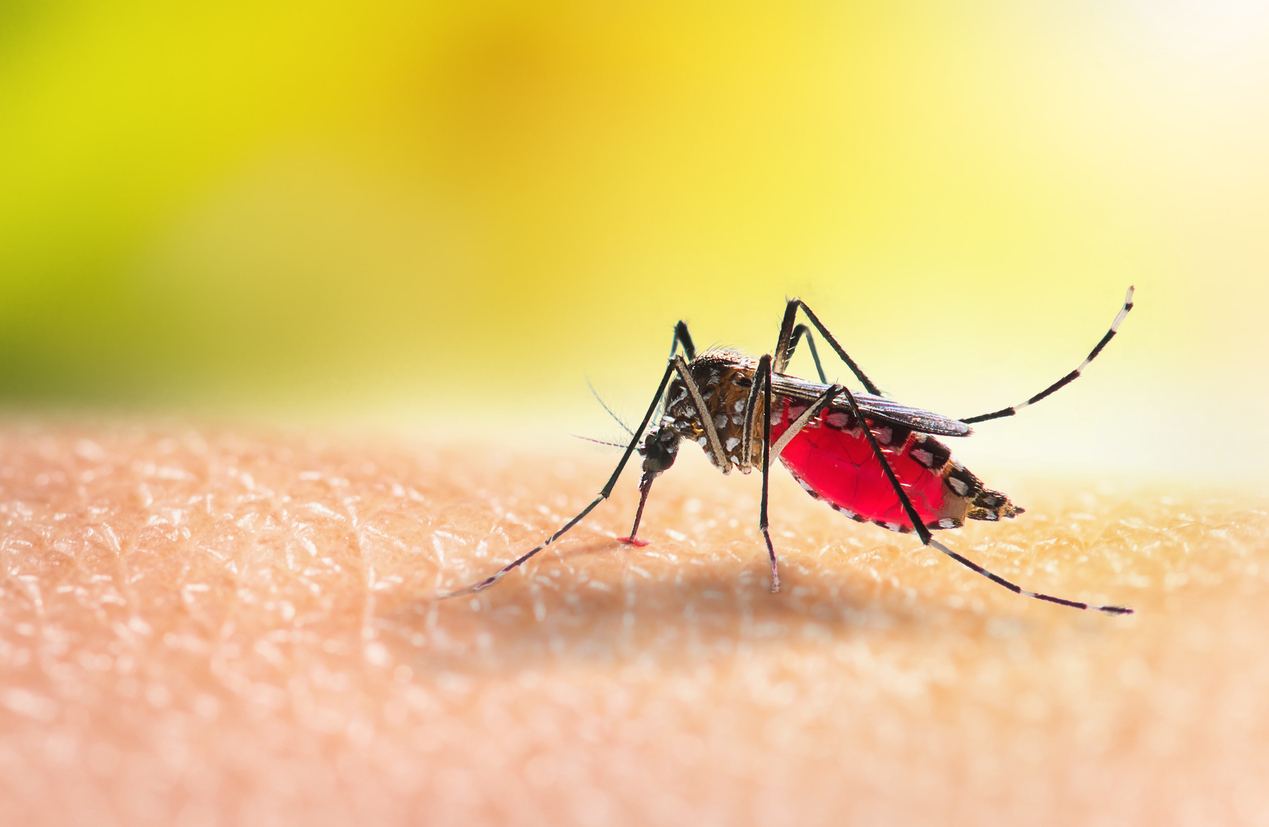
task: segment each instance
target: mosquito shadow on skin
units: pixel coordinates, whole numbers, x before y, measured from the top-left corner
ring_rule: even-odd
[[[563,570],[556,576],[538,570],[526,576],[514,574],[482,593],[441,601],[399,600],[377,612],[376,626],[395,657],[418,673],[502,671],[565,661],[598,665],[622,665],[647,654],[669,661],[698,662],[704,657],[729,655],[741,647],[789,646],[866,635],[888,635],[919,627],[975,627],[983,622],[971,612],[924,603],[889,585],[854,581],[847,570],[834,582],[798,574],[796,565],[788,565],[789,580],[781,594],[770,594],[764,561],[756,560],[723,573],[724,564],[680,569],[669,577],[650,579],[631,573],[583,581]]]

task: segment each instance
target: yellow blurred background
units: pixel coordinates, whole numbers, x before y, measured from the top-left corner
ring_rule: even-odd
[[[16,409],[187,410],[294,416],[392,417],[429,426],[531,427],[566,445],[569,430],[610,437],[616,428],[590,397],[586,378],[631,421],[641,415],[663,367],[674,320],[688,319],[698,342],[771,349],[786,295],[806,298],[878,383],[897,399],[963,417],[1020,401],[1075,366],[1108,325],[1131,282],[1139,305],[1106,355],[1078,384],[1018,419],[981,426],[979,439],[958,450],[1002,464],[1111,468],[1225,479],[1264,476],[1269,330],[1269,13],[1261,2],[843,3],[222,3],[215,6],[114,1],[0,4],[0,399]]]

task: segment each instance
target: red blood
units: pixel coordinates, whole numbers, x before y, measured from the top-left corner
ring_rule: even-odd
[[[856,514],[865,519],[911,527],[911,523],[862,430],[844,431],[825,425],[822,414],[799,432],[784,449],[780,458],[793,474],[826,501]],[[944,502],[945,490],[942,478],[914,460],[906,450],[882,447],[888,461],[920,517],[927,524],[940,518]],[[779,421],[772,423],[771,437],[773,444],[784,433],[792,419],[788,413],[789,401],[785,400]]]
[[[619,541],[626,544],[641,548],[649,545],[650,541],[643,540],[637,537],[632,536],[630,537],[624,537],[618,538]]]

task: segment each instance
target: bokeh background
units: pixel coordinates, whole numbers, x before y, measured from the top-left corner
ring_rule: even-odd
[[[698,341],[770,349],[786,295],[806,297],[886,391],[903,400],[961,417],[1019,401],[1073,367],[1109,324],[1129,282],[1138,286],[1138,307],[1111,349],[1080,383],[1023,417],[989,426],[962,453],[1032,467],[1038,463],[1225,480],[1258,477],[1269,455],[1265,437],[1269,242],[1269,12],[1261,2],[1164,0],[1032,3],[767,3],[312,2],[190,4],[21,1],[0,4],[0,400],[12,410],[225,411],[253,416],[385,418],[440,432],[458,424],[500,435],[526,429],[565,446],[570,430],[605,437],[621,433],[589,396],[587,376],[615,409],[636,420],[661,372],[675,319],[688,319]]]

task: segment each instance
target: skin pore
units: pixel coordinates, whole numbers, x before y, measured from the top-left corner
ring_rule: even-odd
[[[771,520],[784,591],[770,595],[767,555],[757,528],[758,476],[721,476],[693,453],[657,481],[640,529],[648,548],[622,546],[637,500],[635,468],[588,519],[526,566],[480,594],[437,603],[431,596],[478,580],[538,543],[592,499],[616,461],[602,448],[582,444],[551,452],[511,444],[186,422],[8,419],[0,430],[0,823],[13,824],[519,823],[523,824],[1132,823],[1257,823],[1269,816],[1269,708],[1262,630],[1269,627],[1269,522],[1262,498],[1105,480],[991,479],[1028,510],[1009,525],[975,525],[939,536],[956,550],[1030,589],[1133,606],[1137,615],[1117,619],[1022,599],[903,536],[851,522],[806,496],[780,468],[772,475]]]

